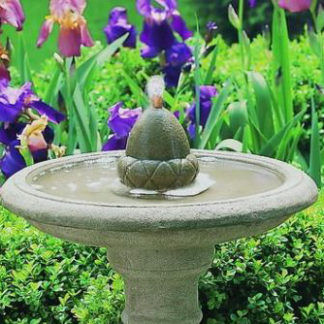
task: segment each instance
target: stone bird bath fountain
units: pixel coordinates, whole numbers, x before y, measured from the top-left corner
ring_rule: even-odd
[[[262,233],[279,225],[295,213],[311,205],[317,199],[317,188],[308,176],[288,164],[268,158],[252,155],[199,150],[190,151],[189,144],[184,131],[174,116],[163,108],[163,83],[160,78],[155,77],[147,84],[151,105],[137,122],[133,129],[128,141],[126,152],[95,153],[68,157],[41,163],[25,169],[10,178],[0,191],[3,205],[42,231],[62,239],[87,245],[107,247],[109,260],[113,268],[122,275],[125,281],[126,306],[122,316],[123,324],[197,324],[203,319],[198,300],[198,280],[211,264],[215,244]]]

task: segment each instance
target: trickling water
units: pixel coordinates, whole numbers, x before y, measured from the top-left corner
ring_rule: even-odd
[[[171,204],[218,201],[221,200],[245,197],[255,194],[269,191],[278,187],[283,183],[282,179],[270,170],[254,165],[240,162],[224,161],[209,157],[200,157],[199,160],[201,173],[209,179],[208,189],[194,196],[187,193],[183,193],[184,196],[179,197],[149,194],[143,195],[136,191],[132,191],[133,195],[129,195],[129,190],[119,183],[116,167],[117,158],[101,159],[89,162],[84,162],[74,165],[67,165],[34,175],[29,179],[29,183],[37,190],[61,198],[91,202],[117,204],[133,204],[137,205],[153,204],[155,202]],[[195,183],[193,187],[199,185]]]

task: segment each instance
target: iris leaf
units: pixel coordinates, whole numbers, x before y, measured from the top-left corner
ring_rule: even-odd
[[[292,119],[294,114],[293,109],[292,94],[290,70],[289,40],[287,24],[286,20],[285,11],[277,6],[275,6],[273,17],[273,42],[274,64],[274,70],[277,74],[274,82],[277,93],[278,100],[282,108],[286,123]]]
[[[321,163],[320,142],[320,137],[318,125],[318,117],[317,113],[315,109],[314,99],[312,97],[312,116],[311,137],[310,162],[309,173],[312,177],[316,183],[319,188],[321,188]]]
[[[88,111],[87,107],[83,99],[81,91],[79,84],[77,84],[73,96],[75,117],[77,122],[75,126],[76,126],[76,130],[81,151],[83,153],[92,151],[92,146],[90,130],[90,123]]]
[[[17,38],[19,38],[17,54],[18,63],[18,67],[20,75],[22,82],[29,82],[33,83],[32,78],[32,76],[30,64],[28,53],[25,42],[24,36],[24,32],[23,31],[19,33],[18,34]]]
[[[266,144],[262,147],[260,151],[260,155],[262,155],[272,157],[274,154],[278,146],[282,140],[282,139],[288,132],[297,122],[301,120],[305,113],[305,109],[299,113],[290,121],[278,132],[272,136]]]
[[[271,95],[268,84],[264,78],[260,73],[256,72],[249,72],[248,74],[252,84],[254,90],[256,102],[256,113],[258,121],[258,125],[265,137],[269,138],[273,135],[274,131],[274,123],[273,119],[274,113],[272,106],[272,102]]]
[[[205,148],[221,115],[225,108],[225,103],[232,89],[232,81],[228,80],[217,98],[213,105],[204,129],[202,133],[198,148],[202,149]]]
[[[122,45],[128,36],[128,33],[127,33],[112,43],[96,54],[91,57],[82,64],[79,67],[76,72],[76,77],[81,88],[85,86],[86,83],[89,83],[90,80],[95,68],[101,66],[110,59],[113,55]]]
[[[215,70],[216,62],[218,54],[218,46],[216,45],[213,51],[213,52],[210,64],[209,65],[208,70],[205,77],[204,85],[210,85],[212,82],[214,70]]]
[[[243,146],[242,142],[239,141],[234,139],[227,139],[222,141],[216,146],[216,150],[228,149],[232,151],[238,152],[242,152],[243,150]]]

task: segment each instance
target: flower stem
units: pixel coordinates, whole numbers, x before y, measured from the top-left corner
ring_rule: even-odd
[[[240,53],[242,69],[244,72],[245,68],[245,55],[243,39],[243,30],[244,12],[244,0],[239,0],[239,13],[240,27],[238,30],[238,36],[240,49]]]
[[[317,23],[317,19],[315,10],[316,6],[310,10],[312,18],[314,25],[315,31],[317,35],[319,40],[320,50],[320,55],[319,60],[320,58],[321,77],[322,86],[324,86],[324,33],[320,30],[318,25]]]
[[[69,134],[67,146],[67,155],[72,155],[75,148],[75,144],[73,140],[74,136],[73,135],[75,131],[74,126],[73,118],[74,114],[74,111],[72,99],[72,89],[71,84],[70,67],[66,60],[65,58],[64,70],[65,84],[66,85],[65,98],[67,108],[68,116],[68,134]]]

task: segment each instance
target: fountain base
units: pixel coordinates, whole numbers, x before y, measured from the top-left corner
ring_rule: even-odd
[[[113,268],[122,275],[125,281],[126,305],[122,318],[124,324],[199,324],[202,318],[202,314],[199,306],[198,295],[198,282],[200,275],[204,273],[209,267],[212,259],[214,249],[213,246],[200,248],[164,249],[153,247],[145,249],[132,248],[128,247],[117,249],[108,249],[108,257]]]

